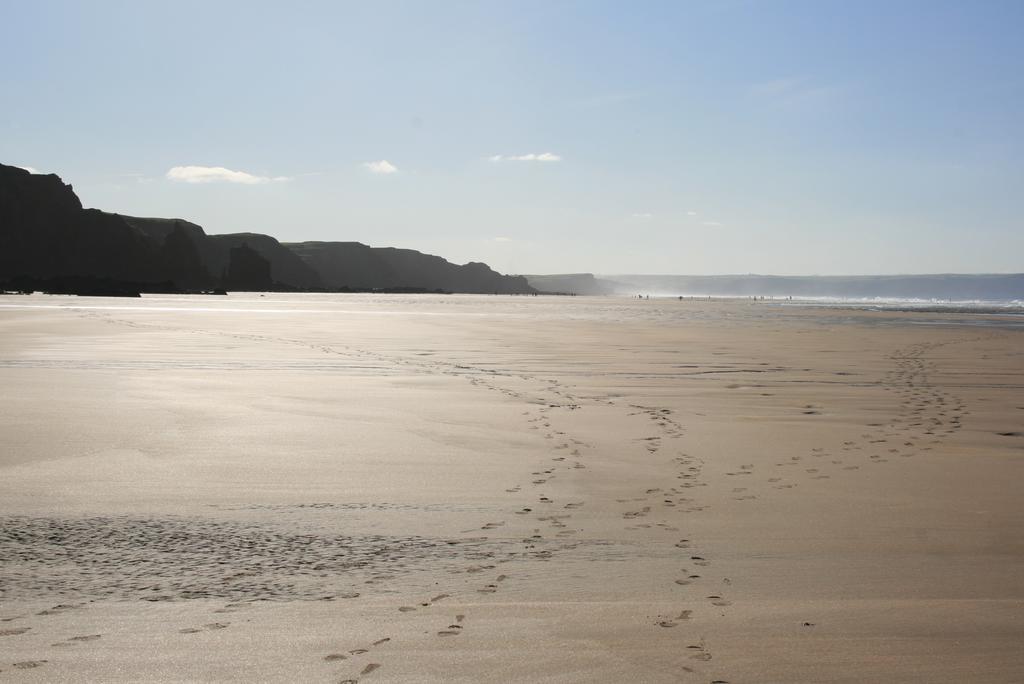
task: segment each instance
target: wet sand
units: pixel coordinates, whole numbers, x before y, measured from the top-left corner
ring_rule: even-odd
[[[0,296],[0,375],[5,399],[0,418],[0,681],[555,682],[1024,682],[1024,332],[995,317],[795,308],[748,302],[450,296],[233,295],[132,300]]]

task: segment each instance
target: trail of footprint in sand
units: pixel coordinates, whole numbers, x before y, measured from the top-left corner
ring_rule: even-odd
[[[371,356],[382,360],[414,367],[429,373],[441,372],[466,376],[472,374],[477,377],[467,377],[474,386],[483,386],[488,389],[500,391],[507,395],[522,399],[525,395],[504,390],[479,377],[480,369],[473,369],[460,364],[425,364],[417,361],[388,359],[377,353],[362,351],[357,353],[362,356]],[[641,406],[632,407],[643,413],[669,438],[677,439],[683,435],[682,427],[670,417],[671,410]],[[579,410],[583,403],[561,384],[551,380],[546,386],[546,394],[560,397],[561,401],[546,400],[546,406],[540,410],[543,414],[553,409]],[[535,486],[544,484],[555,476],[555,471],[567,458],[563,456],[555,456],[556,467],[535,471],[532,482]],[[683,489],[704,484],[699,481],[699,467],[690,466],[687,472],[680,472],[679,476]],[[648,453],[655,454],[661,449],[661,436],[645,439],[645,448]],[[272,341],[311,346],[300,341],[270,338],[262,336],[245,336],[245,340]],[[540,426],[550,430],[546,436],[551,440],[564,435],[563,431],[551,430],[551,420],[540,420]],[[540,520],[548,522],[554,527],[565,526],[564,520],[571,516],[545,516]],[[690,503],[689,497],[678,497],[674,500],[661,495],[663,503],[671,507],[681,503]],[[497,591],[497,583],[490,583],[477,591],[486,593]],[[541,506],[555,503],[550,498],[541,495],[537,501]],[[360,674],[365,675],[375,670],[381,664],[371,663]],[[340,353],[332,348],[321,345],[317,349],[325,353]],[[571,466],[574,470],[586,467],[577,459]],[[569,450],[569,443],[563,442],[558,445],[557,450]],[[678,619],[688,618],[691,612],[687,609],[680,613]],[[536,534],[524,541],[528,546],[540,536]],[[581,456],[581,451],[577,447],[569,452],[575,457]],[[497,523],[484,523],[485,530],[497,527]],[[515,485],[507,490],[511,493],[520,491],[520,485]],[[699,564],[706,563],[702,557],[694,556],[694,561]],[[460,632],[450,627],[439,632]],[[670,494],[677,495],[681,492],[674,487]],[[402,611],[414,609],[410,606],[398,608]],[[530,513],[530,508],[526,507],[520,513]],[[691,465],[694,461],[684,458],[684,462]],[[694,507],[689,510],[700,510],[704,507]],[[660,525],[671,528],[666,522]],[[614,405],[613,401],[601,403]],[[520,380],[528,376],[519,375]],[[586,502],[572,502],[581,505]],[[573,440],[578,444],[583,444],[578,440]]]
[[[896,366],[885,373],[880,383],[881,388],[895,393],[900,400],[896,415],[887,423],[877,423],[867,426],[872,429],[860,435],[860,439],[844,441],[834,456],[823,447],[812,448],[807,456],[815,460],[816,467],[804,468],[810,480],[829,480],[833,474],[860,470],[861,464],[846,462],[858,453],[867,455],[865,463],[878,465],[890,462],[890,457],[910,458],[919,453],[930,450],[946,436],[953,434],[960,429],[963,412],[963,400],[933,385],[928,378],[928,374],[935,371],[937,365],[927,359],[926,353],[947,345],[964,343],[985,339],[981,337],[937,343],[923,343],[896,350],[888,356]],[[777,490],[788,490],[798,485],[777,475],[766,479]],[[776,463],[776,468],[799,465],[802,456],[793,456],[789,462]],[[928,427],[945,427],[945,435],[938,435]],[[921,442],[930,437],[932,441],[929,446],[921,446]],[[735,500],[752,500],[750,496],[736,496]],[[727,473],[732,476],[746,474],[741,470]]]

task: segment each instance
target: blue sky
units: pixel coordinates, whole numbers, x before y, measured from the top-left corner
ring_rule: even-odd
[[[87,205],[127,214],[188,218],[214,233],[257,231],[286,240],[346,240],[419,249],[457,261],[485,261],[503,272],[847,274],[851,273],[1024,272],[1024,2],[402,2],[0,2],[0,162],[59,173]]]

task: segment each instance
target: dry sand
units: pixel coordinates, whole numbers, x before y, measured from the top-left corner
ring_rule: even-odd
[[[793,308],[741,302],[572,298],[234,295],[130,300],[38,297],[0,297],[0,681],[551,682],[1024,682],[1024,331],[992,317]]]

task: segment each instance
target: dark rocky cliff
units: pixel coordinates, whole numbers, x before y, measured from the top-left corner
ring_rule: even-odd
[[[529,275],[525,276],[530,285],[543,292],[550,293],[559,293],[581,295],[608,295],[616,292],[616,284],[610,281],[597,279],[593,274],[587,273],[571,274]]]
[[[70,185],[65,185],[57,175],[35,175],[16,167],[0,165],[0,281],[20,276],[40,279],[71,276],[82,276],[144,282],[165,281],[168,271],[154,243],[118,216],[91,209],[84,209]]]
[[[438,256],[425,254],[415,250],[391,248],[375,248],[356,242],[301,242],[303,243],[283,243],[316,271],[327,288],[360,290],[377,289],[412,288],[468,293],[522,294],[535,292],[524,277],[499,274],[483,263],[471,262],[464,265],[454,264]]]
[[[272,237],[266,235],[253,233],[211,235],[208,239],[223,249],[223,254],[228,254],[232,249],[245,245],[252,249],[269,262],[271,278],[274,283],[287,289],[298,289],[302,290],[321,289],[323,285],[317,273],[299,257]],[[227,266],[226,262],[222,264],[213,263],[209,266],[214,273],[219,272],[218,267],[223,268]]]
[[[533,293],[525,278],[504,276],[477,262],[460,266],[413,250],[369,247],[356,242],[312,242],[283,245],[271,236],[253,233],[207,235],[202,227],[185,220],[125,216],[84,208],[70,185],[64,184],[58,176],[33,174],[17,167],[0,165],[0,283],[57,291],[130,291],[207,290],[221,287],[239,290],[375,290],[403,288],[475,293]]]
[[[272,275],[272,264],[258,252],[246,243],[229,248],[228,264],[223,279],[223,285],[226,289],[237,290],[263,291],[273,289],[275,284]]]

